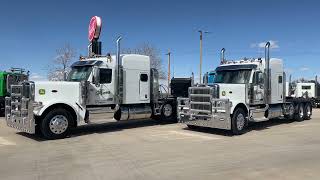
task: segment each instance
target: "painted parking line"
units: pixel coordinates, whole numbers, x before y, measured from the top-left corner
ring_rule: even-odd
[[[5,139],[6,138],[0,137],[0,146],[13,146],[17,144],[13,142]]]

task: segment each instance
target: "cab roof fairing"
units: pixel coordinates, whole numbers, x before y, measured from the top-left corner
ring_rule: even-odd
[[[82,61],[77,61],[72,64],[71,67],[75,67],[86,66],[93,66],[97,65],[98,66],[102,64],[103,62],[104,61],[94,60],[80,60]]]
[[[216,68],[217,73],[218,71],[231,70],[235,71],[236,70],[246,70],[255,69],[259,66],[255,64],[230,64],[226,66],[220,66]]]

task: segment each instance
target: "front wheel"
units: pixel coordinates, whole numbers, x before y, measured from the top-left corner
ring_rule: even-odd
[[[239,109],[236,109],[232,117],[231,122],[232,128],[232,132],[234,135],[238,135],[242,134],[246,132],[246,130],[248,123],[247,119],[247,115],[243,109],[241,108],[237,108]]]
[[[163,104],[161,108],[161,121],[172,122],[177,120],[176,113],[175,113],[176,111],[173,106],[172,103],[168,102],[167,102]]]
[[[49,112],[42,120],[40,128],[41,132],[46,139],[58,139],[65,138],[67,135],[70,129],[72,121],[72,117],[69,112],[68,112],[64,109],[58,108],[60,109],[55,109]]]

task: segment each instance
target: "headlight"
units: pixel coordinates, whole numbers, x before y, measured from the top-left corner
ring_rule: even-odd
[[[33,105],[34,109],[41,109],[43,107],[43,103],[41,102],[33,102]]]

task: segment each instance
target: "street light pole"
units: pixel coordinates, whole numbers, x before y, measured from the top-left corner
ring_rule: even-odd
[[[202,50],[203,48],[202,43],[203,37],[203,33],[207,34],[211,32],[199,30],[198,32],[200,33],[200,60],[199,75],[199,81],[200,79],[199,83],[201,84],[202,78]]]
[[[171,59],[170,60],[171,56],[171,53],[169,49],[168,52],[166,55],[168,55],[168,78],[167,76],[168,80],[168,93],[170,89],[170,70],[171,64],[170,66],[171,61],[170,63]]]
[[[203,34],[202,30],[199,30],[200,36],[200,63],[199,67],[200,65],[199,70],[199,82],[201,85],[201,81],[202,77],[201,79],[202,75],[202,42]]]

